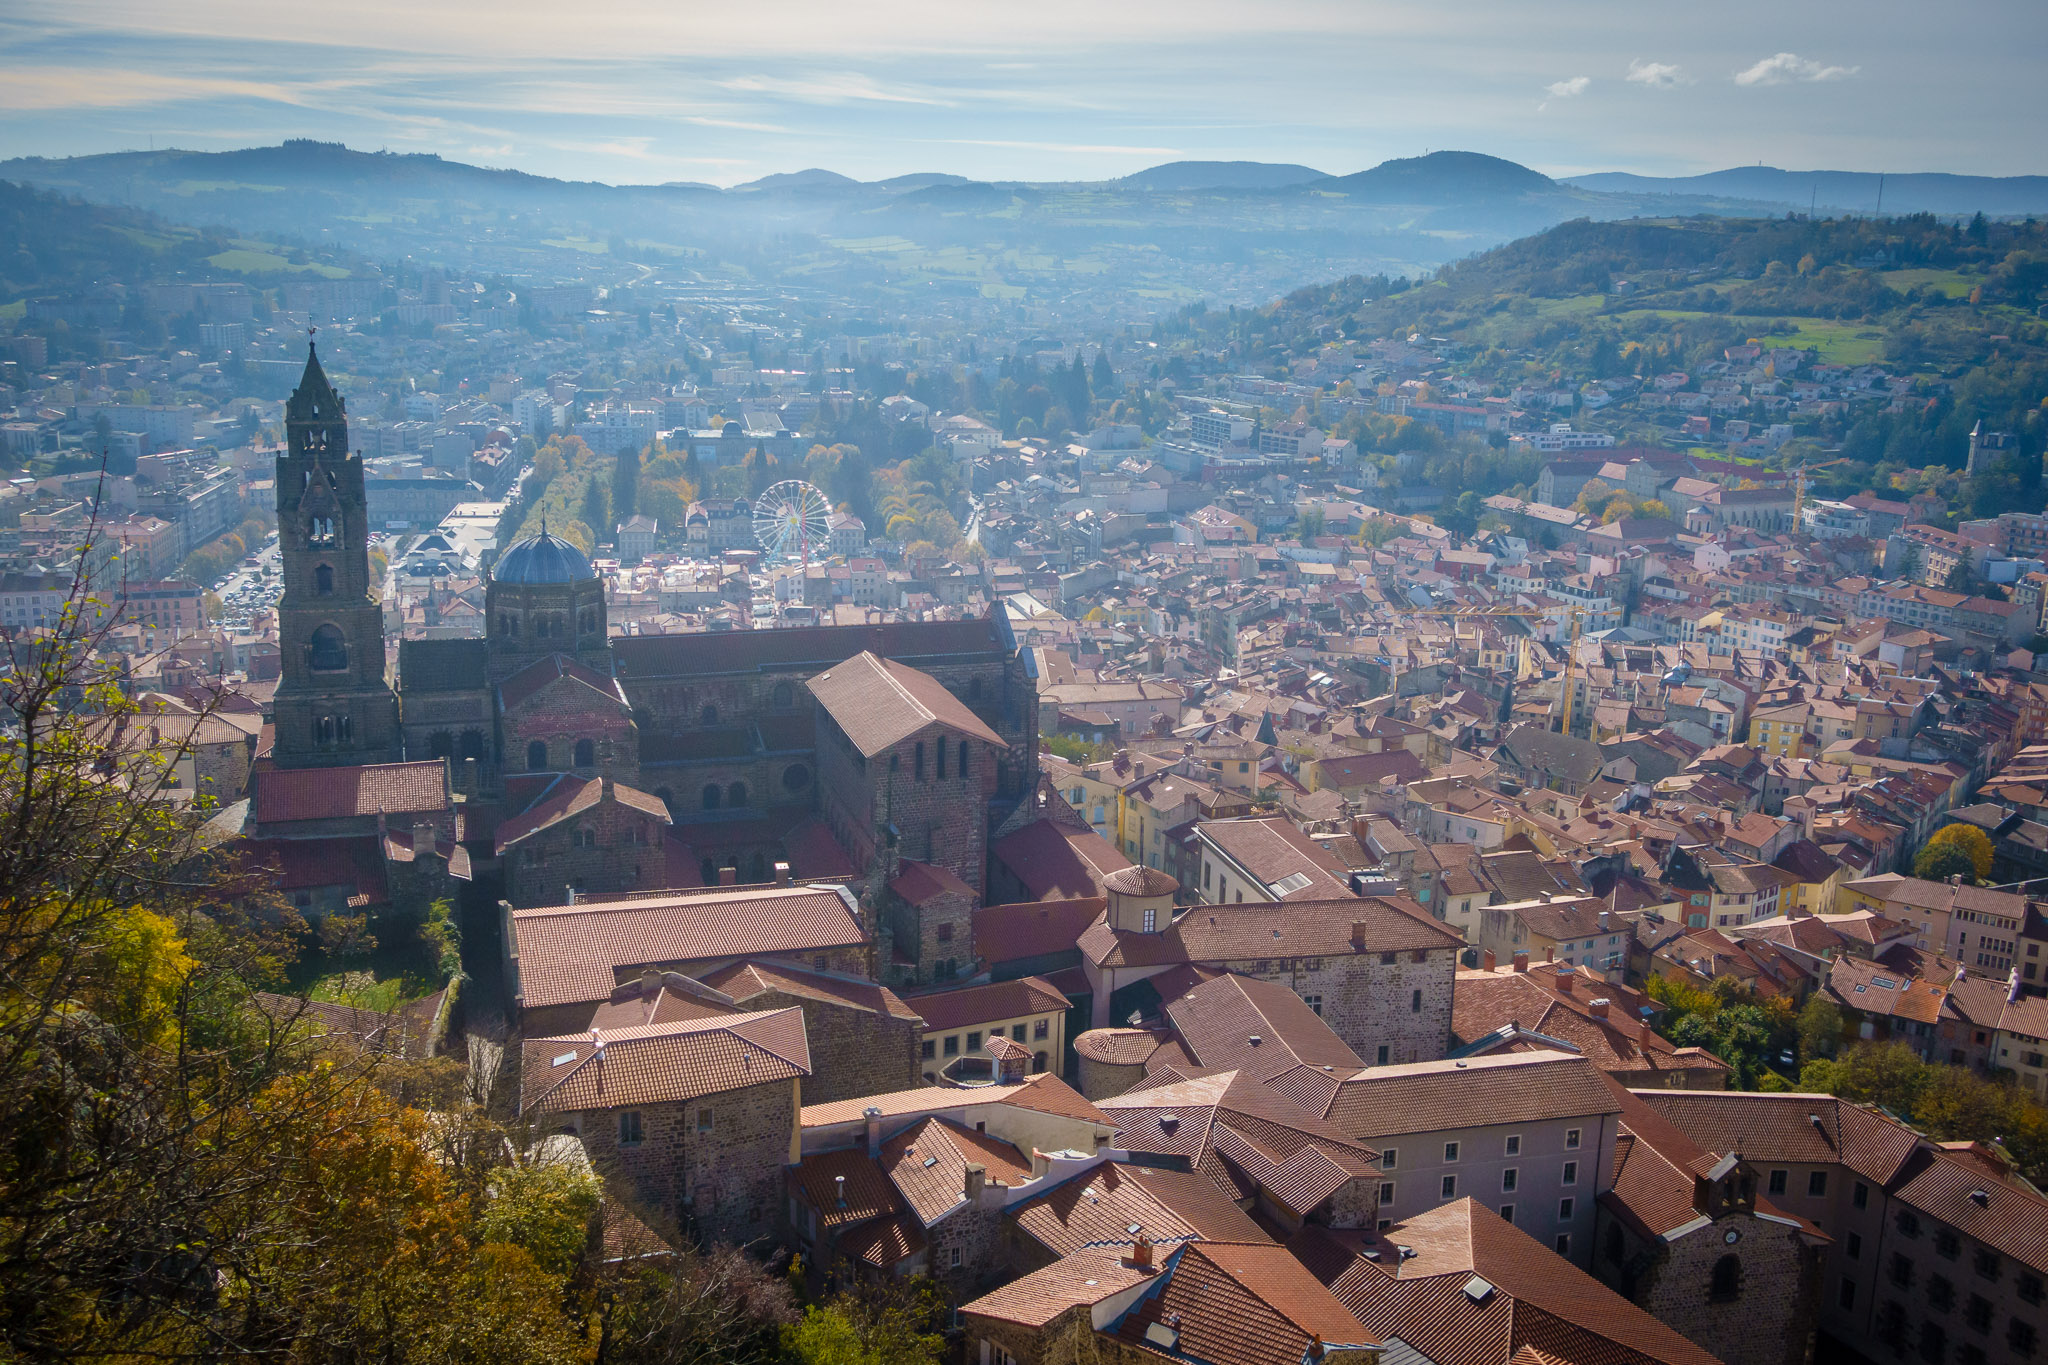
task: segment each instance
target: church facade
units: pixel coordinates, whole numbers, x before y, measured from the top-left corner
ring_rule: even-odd
[[[361,460],[347,454],[342,404],[313,358],[287,415],[291,442],[277,469],[286,592],[279,609],[287,663],[278,694],[277,767],[442,761],[463,804],[470,847],[503,861],[507,891],[518,905],[678,886],[771,881],[780,865],[793,877],[857,881],[881,911],[895,883],[981,896],[991,835],[1037,789],[1036,683],[1000,609],[979,620],[611,637],[603,581],[576,545],[544,532],[504,549],[487,582],[485,638],[401,641],[394,688],[386,684],[380,610],[370,594]],[[896,949],[904,977],[929,980],[948,973],[919,959],[916,930]]]

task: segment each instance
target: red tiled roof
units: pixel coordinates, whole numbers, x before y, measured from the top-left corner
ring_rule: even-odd
[[[865,650],[809,680],[809,687],[821,705],[865,757],[874,757],[934,724],[999,747],[1005,741],[931,675]]]
[[[266,771],[257,782],[256,820],[262,824],[354,818],[363,816],[438,813],[451,805],[444,760],[422,762]]]
[[[1010,1142],[939,1118],[927,1118],[885,1141],[878,1162],[908,1206],[926,1227],[963,1201],[967,1165],[980,1163],[990,1184],[1018,1185],[1031,1178],[1031,1158]]]
[[[990,964],[1057,953],[1073,948],[1081,933],[1102,913],[1107,902],[1100,897],[1032,902],[986,907],[973,912],[974,947],[979,958]]]
[[[1027,824],[994,843],[991,852],[994,860],[1008,869],[1037,901],[1095,898],[1104,896],[1103,880],[1110,873],[1132,865],[1131,860],[1093,830],[1042,819]]]
[[[507,711],[516,707],[553,682],[566,678],[588,687],[621,706],[626,705],[615,681],[559,653],[529,663],[499,685],[501,703]]]
[[[1108,1162],[1082,1177],[1069,1180],[1017,1207],[1013,1215],[1020,1230],[1060,1257],[1085,1248],[1129,1246],[1134,1239],[1128,1228],[1135,1223],[1147,1239],[1157,1244],[1191,1240],[1255,1241],[1265,1239],[1257,1224],[1205,1177],[1198,1174]]]
[[[970,904],[978,898],[972,887],[943,866],[912,860],[906,860],[901,863],[898,874],[889,883],[889,889],[911,906],[922,905],[939,896],[948,894],[964,898]]]
[[[1381,1338],[1330,1293],[1285,1249],[1272,1244],[1190,1243],[1175,1256],[1165,1287],[1137,1302],[1118,1324],[1117,1335],[1135,1347],[1143,1344],[1147,1330],[1155,1323],[1172,1324],[1177,1334],[1177,1355],[1221,1365],[1296,1365],[1316,1338],[1329,1346],[1377,1347]]]
[[[1489,1123],[1511,1123],[1619,1112],[1620,1107],[1603,1074],[1589,1058],[1557,1051],[1482,1056],[1463,1061],[1424,1062],[1365,1069],[1344,1080],[1330,1102],[1324,1118],[1345,1132],[1364,1139],[1469,1126],[1473,1114],[1485,1114]]]
[[[908,1007],[924,1018],[926,1032],[938,1032],[1068,1009],[1070,1001],[1041,977],[1025,977],[1013,980],[914,995],[907,1000]]]
[[[793,1008],[631,1027],[600,1034],[602,1057],[588,1034],[527,1040],[524,1046],[520,1111],[565,1112],[678,1102],[726,1091],[810,1075],[811,1067],[801,1010]]]
[[[919,1011],[903,1001],[893,990],[875,983],[809,971],[770,961],[746,961],[712,971],[702,978],[703,984],[731,997],[738,1005],[771,992],[874,1012],[905,1020],[919,1018]]]
[[[386,869],[377,836],[365,835],[356,837],[321,839],[243,839],[230,847],[244,869],[268,868],[272,874],[269,884],[284,892],[333,887],[346,888],[352,904],[360,896],[364,905],[383,905],[389,898]]]
[[[609,780],[597,777],[583,778],[565,775],[558,778],[532,807],[498,824],[495,834],[495,851],[499,856],[522,839],[570,819],[598,805],[605,795]],[[657,798],[621,784],[609,783],[610,793],[619,804],[669,824],[670,818],[666,808]]]
[[[530,1008],[609,998],[620,968],[701,963],[860,945],[866,941],[860,925],[837,892],[806,887],[774,887],[514,911],[512,915],[522,1006]]]

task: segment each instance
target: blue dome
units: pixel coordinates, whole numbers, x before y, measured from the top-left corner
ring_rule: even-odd
[[[597,576],[589,560],[573,543],[544,532],[515,543],[498,560],[492,572],[493,580],[500,583],[533,585],[544,584],[563,584],[592,580]]]

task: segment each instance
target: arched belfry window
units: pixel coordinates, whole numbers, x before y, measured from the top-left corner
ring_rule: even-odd
[[[330,624],[323,624],[313,631],[309,646],[309,666],[316,671],[345,671],[348,667],[348,650],[346,640],[340,629]]]
[[[337,536],[336,523],[333,517],[316,514],[309,519],[308,530],[308,542],[313,545],[331,545],[336,543]]]
[[[315,567],[315,590],[318,595],[332,595],[334,588],[334,572],[331,566],[324,564]]]

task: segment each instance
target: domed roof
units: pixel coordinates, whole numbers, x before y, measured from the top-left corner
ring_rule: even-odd
[[[544,584],[566,584],[594,579],[596,574],[589,560],[572,542],[543,532],[515,543],[498,560],[492,572],[493,581],[504,583],[533,585]]]
[[[1106,891],[1120,895],[1136,897],[1153,897],[1169,895],[1179,889],[1179,883],[1170,875],[1160,870],[1138,865],[1132,865],[1113,872],[1103,878],[1102,884]]]

